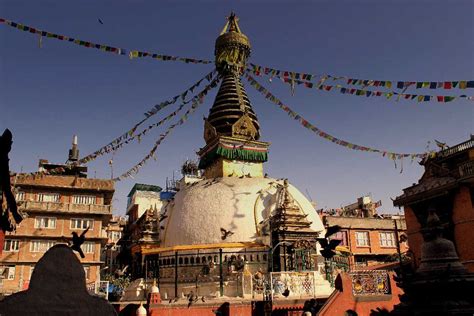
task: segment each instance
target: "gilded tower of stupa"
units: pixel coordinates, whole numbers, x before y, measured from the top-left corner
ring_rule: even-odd
[[[247,59],[250,55],[251,47],[248,38],[242,33],[238,24],[238,18],[232,13],[216,41],[215,48],[215,58],[216,68],[222,78],[222,82],[208,117],[205,121],[204,134],[206,146],[199,151],[200,161],[200,168],[204,170],[204,177],[209,178],[228,176],[246,176],[259,177],[263,176],[262,163],[268,160],[268,143],[259,141],[260,135],[260,128],[258,120],[244,87],[241,82],[241,76],[246,66]]]

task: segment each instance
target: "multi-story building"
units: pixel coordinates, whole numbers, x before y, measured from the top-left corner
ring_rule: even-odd
[[[406,225],[403,216],[394,216],[393,219],[387,218],[365,218],[334,216],[324,216],[323,221],[327,227],[337,225],[342,229],[331,238],[343,240],[340,245],[347,248],[348,257],[351,268],[362,267],[390,262],[397,258],[398,252],[397,247],[399,243],[401,253],[406,253],[408,246],[406,242],[399,242],[402,235],[406,233]]]
[[[442,222],[444,226],[443,236],[453,242],[461,261],[470,272],[474,272],[474,247],[472,247],[474,236],[474,135],[470,139],[464,142],[442,150],[434,154],[420,163],[426,169],[418,182],[403,190],[403,194],[397,197],[394,202],[395,206],[404,207],[407,224],[407,232],[409,244],[414,256],[415,267],[419,266],[421,258],[421,248],[423,241],[422,231],[426,226],[426,220],[430,212],[435,212]]]
[[[118,256],[121,251],[121,245],[119,245],[119,241],[122,237],[123,231],[127,221],[125,216],[113,216],[105,228],[105,230],[107,237],[107,242],[102,252],[104,264],[105,265],[103,269],[106,273],[113,273],[116,269],[120,267]]]
[[[400,253],[406,253],[408,250],[407,242],[399,242],[406,233],[406,225],[404,217],[400,215],[378,214],[376,209],[381,206],[381,201],[373,202],[369,196],[358,198],[356,202],[340,208],[326,211],[318,210],[326,227],[338,225],[342,229],[330,238],[342,240],[338,250],[342,250],[348,260],[347,264],[353,269],[359,267],[364,267],[393,261],[398,255],[398,246],[400,246]],[[336,256],[335,260],[341,259]]]
[[[56,170],[62,166],[63,170],[52,175],[45,174],[33,176],[26,174],[18,174],[12,178],[16,191],[16,198],[20,203],[20,210],[25,216],[24,220],[16,227],[16,231],[6,234],[3,252],[0,258],[0,266],[4,275],[0,291],[7,294],[27,288],[36,263],[50,247],[58,243],[64,243],[71,240],[73,231],[80,234],[89,227],[86,240],[81,247],[86,257],[80,260],[84,267],[88,284],[99,280],[101,260],[101,250],[107,239],[104,229],[110,219],[112,208],[111,204],[114,192],[114,182],[110,180],[86,178],[87,167],[74,164],[78,157],[77,145],[73,143],[73,148],[70,152],[69,163],[65,165],[51,164],[44,160],[40,160],[40,171]]]

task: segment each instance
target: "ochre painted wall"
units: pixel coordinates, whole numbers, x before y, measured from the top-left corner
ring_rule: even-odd
[[[474,210],[470,191],[468,187],[462,186],[455,195],[452,216],[452,221],[454,225],[454,241],[460,260],[470,272],[474,272],[474,249],[473,245],[474,219]],[[420,265],[421,250],[421,246],[423,242],[423,238],[420,231],[421,227],[411,207],[405,205],[405,218],[407,226],[407,232],[410,249],[415,257],[415,266]]]

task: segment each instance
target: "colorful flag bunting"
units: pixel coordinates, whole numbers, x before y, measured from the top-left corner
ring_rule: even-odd
[[[267,67],[260,66],[252,63],[251,62],[249,70],[255,73],[255,75],[260,76],[264,73],[266,75],[270,73],[278,77],[280,73],[283,73],[282,77],[285,78],[291,77],[292,75],[296,76],[296,79],[301,79],[305,81],[310,81],[315,78],[321,78],[318,85],[331,78],[333,81],[342,80],[349,85],[359,85],[364,87],[373,86],[377,87],[382,86],[391,89],[392,87],[392,82],[396,82],[396,87],[401,90],[405,89],[413,85],[418,89],[422,88],[439,89],[439,88],[446,89],[450,89],[459,85],[459,89],[474,88],[474,80],[468,81],[458,81],[434,82],[395,81],[373,80],[349,78],[348,76],[337,76],[325,74],[315,74],[299,73],[288,71],[283,71]]]
[[[104,51],[113,53],[119,55],[128,55],[130,59],[141,57],[149,57],[160,60],[167,61],[178,61],[186,63],[203,64],[210,64],[214,62],[209,60],[198,59],[183,57],[163,55],[152,53],[134,50],[120,48],[104,45],[97,44],[90,42],[61,35],[41,30],[34,28],[2,18],[0,18],[0,23],[2,23],[17,29],[36,34],[38,34],[47,38],[54,38],[63,41],[68,41],[80,46],[91,48],[95,48]]]
[[[114,181],[120,181],[133,175],[138,173],[139,169],[151,158],[154,158],[156,161],[155,153],[159,146],[166,137],[171,133],[174,128],[183,124],[186,122],[190,114],[194,113],[195,111],[202,102],[202,98],[213,88],[217,87],[220,77],[216,77],[204,90],[195,96],[191,99],[192,105],[183,115],[177,122],[168,127],[165,133],[160,136],[148,154],[139,162],[134,166],[127,171],[118,177],[114,178]]]
[[[280,78],[284,83],[290,84],[295,83],[299,85],[302,85],[307,88],[316,88],[320,90],[326,91],[330,91],[333,89],[337,89],[340,93],[345,94],[349,94],[359,96],[373,97],[378,96],[385,96],[388,100],[394,95],[398,95],[397,101],[401,98],[408,100],[416,100],[419,102],[427,102],[432,100],[436,100],[439,102],[448,102],[452,101],[456,99],[462,99],[473,100],[474,98],[473,96],[468,96],[464,95],[458,96],[443,96],[441,99],[437,96],[425,95],[421,95],[401,93],[391,91],[387,92],[381,91],[374,91],[362,89],[347,88],[340,85],[341,84],[333,85],[329,85],[321,84],[317,86],[312,83],[294,79],[282,77]],[[414,83],[408,82],[402,84],[406,87]],[[256,71],[249,69],[246,71],[252,71],[255,75]],[[431,83],[426,83],[429,85]],[[467,81],[466,84],[467,87]]]
[[[312,131],[321,137],[332,142],[350,149],[370,152],[381,153],[383,157],[387,155],[393,160],[398,159],[402,159],[405,157],[420,158],[424,158],[428,155],[426,153],[418,154],[412,154],[398,153],[390,152],[372,148],[361,146],[354,144],[348,142],[337,138],[326,133],[310,123],[305,119],[301,116],[292,110],[289,106],[285,105],[276,97],[269,91],[259,83],[251,76],[247,72],[245,75],[251,86],[261,93],[265,98],[270,100],[277,105],[288,114],[288,115],[301,123],[301,125]]]

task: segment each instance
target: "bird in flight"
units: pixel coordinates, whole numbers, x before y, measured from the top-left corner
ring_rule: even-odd
[[[225,228],[220,228],[221,234],[221,239],[224,240],[228,237],[229,237],[234,234],[234,232],[223,229]]]
[[[103,25],[104,24],[102,20],[99,18],[98,17],[98,22]]]
[[[89,229],[91,227],[87,227],[87,229],[82,232],[80,236],[75,232],[72,232],[72,236],[73,234],[71,249],[78,252],[80,254],[81,258],[85,258],[85,256],[81,248],[80,248],[83,243],[84,243],[85,239],[85,235]]]

